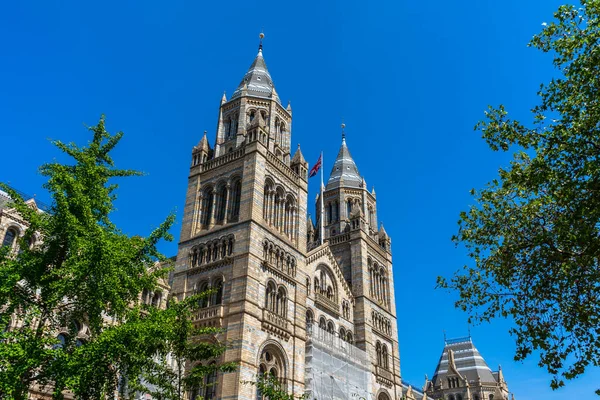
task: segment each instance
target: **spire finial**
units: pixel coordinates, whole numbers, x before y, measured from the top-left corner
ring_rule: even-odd
[[[259,35],[259,40],[260,38],[259,45],[259,51],[262,51],[262,42],[265,36],[263,31],[261,28],[261,33]]]
[[[345,143],[345,128],[346,126],[342,119],[341,127],[342,133],[342,139]]]

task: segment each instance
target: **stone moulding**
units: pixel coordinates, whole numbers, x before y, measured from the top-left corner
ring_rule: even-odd
[[[379,366],[376,366],[376,381],[388,387],[392,387],[393,385],[394,378],[392,372],[385,369]]]
[[[288,341],[291,335],[291,331],[289,329],[289,323],[286,317],[281,316],[269,310],[263,309],[263,313],[262,326],[263,330],[270,332],[278,336],[287,341]]]
[[[335,316],[339,317],[340,313],[340,306],[335,301],[331,300],[324,295],[318,292],[314,293],[315,300],[315,304],[316,304],[324,308],[335,315]]]
[[[267,271],[267,270],[281,279],[285,281],[285,282],[295,286],[296,282],[295,277],[289,274],[283,270],[275,267],[267,261],[262,261],[261,265],[263,269],[263,271]]]

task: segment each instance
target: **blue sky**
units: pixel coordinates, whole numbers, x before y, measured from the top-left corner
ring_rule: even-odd
[[[83,124],[94,125],[102,112],[107,116],[107,129],[126,133],[114,156],[118,166],[144,171],[145,177],[122,180],[114,220],[126,233],[146,234],[173,210],[181,217],[192,145],[197,143],[206,129],[213,141],[219,102],[224,90],[230,96],[257,53],[258,33],[265,28],[264,55],[282,102],[290,100],[293,108],[292,146],[299,142],[306,157],[312,164],[324,150],[327,176],[340,144],[340,122],[344,118],[349,148],[368,184],[376,188],[380,218],[392,238],[401,359],[403,378],[421,386],[426,373],[431,377],[443,347],[443,331],[451,338],[468,334],[466,315],[453,308],[454,294],[434,289],[436,276],[450,274],[468,261],[463,250],[455,248],[449,239],[457,230],[458,213],[473,202],[468,192],[494,178],[499,167],[508,163],[510,155],[491,152],[473,129],[488,104],[505,104],[512,116],[528,121],[539,85],[554,75],[549,56],[525,46],[561,2],[555,0],[535,1],[357,1],[305,2],[242,1],[214,2],[185,1],[155,2],[12,1],[0,4],[0,134],[3,165],[0,180],[47,201],[37,169],[42,162],[64,159],[47,139],[84,143],[89,138]],[[550,376],[537,367],[535,357],[521,364],[513,361],[514,339],[508,335],[509,321],[499,321],[470,328],[475,344],[493,370],[500,364],[516,399],[591,399],[600,379],[598,368],[554,393],[548,387]],[[314,199],[319,183],[312,178],[309,199]],[[176,243],[163,245],[164,253],[176,254]],[[179,224],[172,231],[178,236]]]

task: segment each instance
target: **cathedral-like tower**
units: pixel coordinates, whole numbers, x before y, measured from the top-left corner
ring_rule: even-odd
[[[315,234],[316,240],[311,244],[309,236],[309,248],[307,268],[311,270],[311,255],[320,252],[324,248],[334,256],[336,266],[343,277],[343,283],[351,292],[349,320],[353,331],[355,345],[366,352],[370,361],[371,381],[371,394],[376,400],[398,399],[402,396],[399,352],[392,266],[391,241],[382,225],[377,230],[377,201],[374,189],[369,191],[365,180],[360,174],[348,148],[344,132],[342,132],[342,143],[323,193],[324,212],[316,215],[323,215],[324,235],[323,244],[319,246],[318,233]],[[316,207],[319,212],[321,201],[317,197]],[[317,225],[321,224],[318,218]]]
[[[212,389],[205,388],[204,398],[256,399],[256,388],[240,382],[254,379],[259,371],[267,371],[281,378],[291,393],[301,395],[304,391],[304,365],[306,294],[304,282],[297,278],[304,269],[306,242],[307,166],[299,150],[294,160],[290,160],[291,106],[282,106],[265,63],[261,45],[254,61],[229,100],[224,95],[221,101],[214,149],[210,148],[206,135],[193,150],[184,214],[173,284],[173,295],[180,299],[211,287],[218,288],[216,295],[201,309],[196,318],[198,325],[222,327],[225,332],[216,338],[227,345],[224,361],[239,361],[239,371],[219,377],[219,384]]]
[[[197,325],[224,328],[215,340],[227,345],[223,360],[239,362],[238,372],[206,378],[211,382],[219,382],[189,396],[201,395],[206,399],[260,399],[254,386],[240,383],[255,380],[259,373],[269,373],[279,378],[288,392],[298,396],[308,393],[314,398],[397,400],[402,396],[394,297],[390,240],[382,226],[377,228],[377,204],[374,190],[368,191],[344,140],[324,193],[326,216],[325,235],[322,239],[307,214],[307,164],[299,148],[291,155],[292,107],[282,105],[265,62],[261,45],[254,61],[229,100],[223,95],[220,105],[214,147],[210,145],[206,132],[192,152],[186,201],[171,295],[179,299],[212,288],[218,289],[212,298],[204,302],[194,318]]]

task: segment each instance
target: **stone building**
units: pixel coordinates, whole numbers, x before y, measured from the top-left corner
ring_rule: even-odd
[[[203,305],[195,320],[197,325],[222,327],[224,332],[215,339],[228,346],[223,361],[239,362],[239,371],[215,377],[219,384],[205,389],[204,398],[253,399],[262,397],[253,386],[241,382],[256,380],[259,374],[268,373],[278,376],[289,392],[296,395],[309,394],[311,398],[359,398],[383,400],[401,399],[402,393],[392,266],[391,241],[382,226],[378,226],[376,193],[369,190],[351,155],[344,137],[337,157],[323,193],[323,235],[308,216],[308,165],[299,148],[291,155],[292,110],[290,104],[282,104],[264,60],[261,43],[257,56],[230,98],[223,95],[220,105],[214,146],[210,144],[206,132],[192,152],[185,207],[175,270],[173,275],[172,296],[181,299],[210,287],[218,288],[220,295]],[[321,212],[318,198],[316,215]]]
[[[509,391],[500,366],[497,371],[492,371],[473,343],[471,337],[464,337],[445,341],[445,346],[431,381],[426,381],[425,386],[427,395],[434,399],[453,400],[509,400]]]

